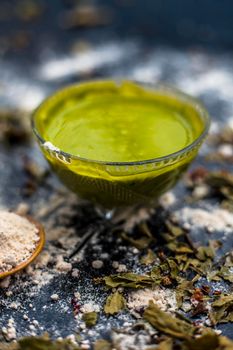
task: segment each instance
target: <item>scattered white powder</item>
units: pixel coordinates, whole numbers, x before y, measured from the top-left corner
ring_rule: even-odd
[[[35,331],[35,326],[32,324],[30,324],[29,327],[30,330]]]
[[[112,263],[112,267],[115,269],[117,269],[119,266],[119,262],[117,261],[113,261]]]
[[[58,79],[66,79],[74,74],[78,74],[88,72],[91,70],[114,64],[127,58],[133,57],[138,50],[137,46],[131,42],[115,42],[109,41],[102,45],[94,47],[86,52],[80,52],[71,54],[66,57],[60,57],[56,54],[54,58],[47,59],[38,70],[38,75],[42,80],[47,81],[55,81]]]
[[[38,268],[45,268],[47,266],[51,259],[51,254],[47,251],[44,250],[36,259],[35,261],[37,269]]]
[[[42,287],[47,284],[53,279],[55,272],[56,271],[50,271],[50,269],[46,266],[42,267],[38,267],[40,266],[36,264],[31,264],[33,265],[28,266],[26,270],[27,276],[28,276],[30,281],[32,284],[37,286],[36,290],[37,289],[38,290]],[[33,289],[31,291],[33,294]]]
[[[16,302],[12,302],[9,306],[12,310],[13,309],[17,310],[20,306],[20,304]]]
[[[8,271],[23,262],[27,260],[31,256],[35,249],[36,245],[39,240],[38,230],[36,226],[31,223],[26,219],[16,214],[4,211],[0,211],[0,248],[1,246],[0,255],[0,272]]]
[[[175,204],[176,202],[176,198],[173,192],[169,191],[170,192],[167,192],[163,195],[160,197],[159,202],[164,208],[168,208]]]
[[[208,211],[204,209],[194,208],[190,208],[186,207],[174,213],[174,219],[180,221],[184,224],[184,223],[188,223],[191,225],[195,225],[195,227],[200,227],[205,228],[210,231],[224,231],[227,233],[231,233],[233,228],[233,215],[229,211],[222,209],[215,209]]]
[[[26,203],[24,202],[20,202],[15,211],[18,215],[24,215],[28,214],[28,213],[30,209],[29,205]]]
[[[132,253],[136,255],[139,254],[140,250],[139,252],[139,248],[138,250],[135,246],[133,249],[132,247]]]
[[[181,307],[183,311],[187,313],[187,312],[191,311],[192,307],[190,302],[183,302],[182,307]]]
[[[106,252],[102,253],[101,252],[100,258],[103,259],[109,259],[110,257],[108,253]]]
[[[81,296],[79,292],[76,292],[75,291],[74,296],[78,301],[81,297]]]
[[[89,303],[87,303],[83,305],[80,309],[81,312],[83,313],[87,313],[95,311],[95,312],[99,312],[100,310],[100,306],[97,304]]]
[[[199,95],[207,91],[215,91],[219,93],[219,98],[229,99],[231,95],[232,97],[233,85],[232,76],[230,76],[228,70],[222,67],[223,68],[214,68],[205,72],[195,77],[195,79],[191,79],[188,77],[181,80],[180,87],[186,91],[194,95]],[[220,85],[225,87],[224,91],[218,88]]]
[[[71,273],[72,277],[77,278],[80,276],[80,271],[76,268],[75,267],[72,271],[72,275]]]
[[[70,340],[72,343],[72,344],[77,345],[76,339],[74,334],[71,334],[67,336],[66,339]],[[63,340],[63,338],[60,339]]]
[[[51,300],[56,301],[60,300],[59,299],[59,298],[58,294],[53,294],[50,296]]]
[[[160,308],[165,311],[174,311],[177,307],[175,292],[176,291],[174,291],[170,289],[165,289],[158,287],[154,289],[144,289],[136,291],[131,292],[128,296],[127,305],[130,310],[135,311],[139,311],[143,308],[147,306],[148,306],[150,300],[151,300]]]
[[[233,146],[229,144],[222,144],[218,147],[217,152],[224,157],[232,157],[233,155]]]
[[[113,216],[112,221],[115,225],[123,221],[125,221],[123,228],[126,232],[130,232],[136,225],[142,222],[147,220],[154,214],[155,210],[154,208],[140,208],[135,210],[135,208],[134,207],[130,207],[128,208],[124,208],[124,210],[119,209],[121,210],[115,212]]]
[[[112,337],[114,344],[117,344],[117,349],[132,350],[136,350],[134,349],[140,350],[151,349],[148,345],[149,342],[150,344],[151,339],[150,335],[146,332],[142,333],[135,332],[134,334],[130,334],[130,332],[127,333],[127,330],[124,335],[124,333],[112,332]]]
[[[227,127],[228,127],[233,130],[233,117],[230,117],[228,121],[227,122]]]
[[[63,256],[61,255],[60,254],[57,258],[57,260],[56,267],[58,271],[66,273],[67,272],[71,271],[72,269],[72,264],[70,263],[65,262]]]
[[[13,292],[9,290],[8,292],[8,289],[5,293],[5,294],[7,297],[11,297],[13,294]]]
[[[44,148],[50,151],[55,151],[60,152],[60,149],[53,145],[51,142],[48,141],[44,143],[43,146]]]
[[[127,266],[124,264],[119,264],[117,268],[117,272],[122,273],[122,272],[126,272],[127,270]]]
[[[99,269],[103,267],[103,261],[101,260],[96,260],[92,262],[92,267],[96,269]]]
[[[6,340],[11,341],[15,339],[16,339],[16,332],[15,323],[13,319],[11,317],[8,321],[7,327],[2,327],[2,332],[6,339]]]
[[[2,280],[1,280],[0,284],[0,288],[8,288],[10,284],[11,278],[11,276],[9,276],[7,277]]]
[[[128,216],[126,216],[126,220],[124,226],[123,224],[124,229],[126,232],[130,232],[137,224],[139,224],[144,221],[148,220],[154,212],[154,208],[140,208],[134,213]],[[124,211],[127,212],[127,211],[128,210]]]
[[[209,191],[209,187],[207,185],[203,184],[203,185],[196,186],[193,191],[192,194],[195,199],[201,199],[208,195]]]

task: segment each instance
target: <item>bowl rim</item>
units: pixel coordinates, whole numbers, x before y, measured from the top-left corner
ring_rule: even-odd
[[[123,83],[127,82],[132,83],[151,90],[160,92],[179,99],[192,105],[203,119],[204,128],[200,135],[191,143],[185,147],[177,151],[164,156],[138,161],[108,161],[96,160],[82,157],[63,151],[55,146],[49,150],[56,155],[75,160],[96,164],[111,166],[134,166],[165,162],[172,158],[176,158],[181,157],[193,149],[203,141],[207,135],[210,127],[210,117],[208,112],[204,106],[199,100],[171,85],[161,82],[157,82],[153,83],[140,81],[132,79],[120,78],[111,78],[107,79],[93,79],[82,82],[70,84],[52,93],[39,104],[32,114],[31,119],[31,125],[34,133],[42,147],[50,140],[46,140],[42,137],[37,129],[35,120],[39,111],[45,104],[49,102],[51,98],[55,98],[58,96],[63,94],[68,91],[83,85],[98,83],[114,83],[119,86]]]

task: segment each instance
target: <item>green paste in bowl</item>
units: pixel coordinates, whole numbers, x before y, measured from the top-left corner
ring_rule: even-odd
[[[201,105],[195,100],[173,89],[161,86],[153,87],[126,81],[119,82],[109,81],[99,81],[70,86],[56,93],[47,99],[36,111],[33,118],[34,129],[44,153],[54,170],[65,184],[71,189],[83,197],[109,208],[120,206],[142,204],[148,204],[165,191],[174,185],[181,174],[196,155],[199,147],[208,127],[208,115]]]

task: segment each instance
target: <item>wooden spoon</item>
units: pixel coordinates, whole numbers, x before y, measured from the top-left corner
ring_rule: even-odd
[[[4,278],[10,275],[12,275],[22,270],[26,267],[39,255],[42,250],[45,243],[45,233],[42,225],[41,224],[30,217],[28,216],[22,216],[24,217],[33,224],[37,227],[38,231],[39,239],[34,250],[34,251],[30,257],[26,260],[12,269],[8,271],[2,272],[0,272],[0,279]]]

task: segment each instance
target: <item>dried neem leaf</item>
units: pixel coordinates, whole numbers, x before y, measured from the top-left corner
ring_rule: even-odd
[[[170,270],[170,274],[172,278],[176,280],[179,274],[179,270],[178,266],[174,260],[174,259],[169,258],[167,259],[167,263],[169,266]]]
[[[148,275],[141,275],[133,273],[127,272],[128,273],[124,273],[116,275],[112,275],[104,277],[104,280],[107,287],[114,288],[119,287],[138,288],[145,288],[149,287],[153,285],[153,279]]]
[[[4,110],[0,110],[0,142],[2,142],[8,145],[23,143],[27,143],[30,139],[31,138],[30,127],[27,122],[28,119],[26,115],[24,115],[18,111]]]
[[[172,281],[176,281],[179,276],[179,271],[178,267],[176,263],[173,258],[168,258],[166,261],[159,265],[152,268],[151,273],[150,272],[151,277],[155,283],[156,284],[162,283],[164,285],[171,285]]]
[[[97,322],[98,318],[98,314],[95,312],[87,312],[89,313],[84,313],[82,317],[82,318],[85,323],[87,327],[91,327],[95,325]]]
[[[196,256],[199,260],[204,261],[209,258],[213,259],[214,255],[214,254],[213,250],[209,247],[205,246],[201,246],[197,248],[197,251]]]
[[[221,129],[219,133],[210,135],[209,134],[208,141],[214,144],[215,145],[219,145],[223,143],[228,143],[233,144],[233,129],[228,126],[226,126],[222,129]]]
[[[94,350],[112,350],[112,346],[111,343],[106,340],[102,339],[100,339],[96,341],[94,345]]]
[[[221,171],[223,172],[215,172],[209,173],[205,180],[205,182],[213,188],[220,189],[218,188],[225,187],[233,187],[233,174],[230,173],[226,171]]]
[[[104,277],[105,285],[111,288],[121,287],[136,288],[144,288],[151,287],[156,284],[160,284],[164,277],[167,277],[176,280],[178,277],[179,270],[176,263],[173,258],[168,258],[167,261],[159,265],[153,267],[150,274],[144,275],[140,275],[133,273],[125,273],[116,275],[112,275]]]
[[[217,350],[233,350],[233,341],[228,338],[224,336],[220,336],[219,339],[219,349]]]
[[[213,195],[219,197],[222,201],[221,206],[231,211],[233,211],[233,174],[226,171],[222,171],[208,172],[209,171],[203,169],[200,173],[195,171],[193,175],[194,176],[190,175],[191,184],[191,188],[198,184],[203,183],[207,184],[211,189],[212,196]]]
[[[226,281],[233,283],[233,273],[231,271],[232,267],[224,266],[222,266],[220,270],[214,270],[209,272],[208,275],[208,279],[211,280],[218,281],[222,279],[224,279]]]
[[[138,226],[139,229],[141,233],[149,238],[150,238],[154,239],[153,235],[150,230],[147,223],[145,222],[141,223]]]
[[[200,262],[201,261],[195,258],[189,258],[186,262],[185,268],[182,270],[186,271],[189,268],[193,269],[194,268],[200,268],[202,270],[204,269],[200,267],[202,267],[203,264]]]
[[[231,295],[224,295],[219,298],[212,303],[213,312],[211,313],[215,323],[222,323],[229,322],[233,322],[233,294],[229,294]]]
[[[159,343],[159,344],[152,348],[152,347],[145,349],[148,350],[172,350],[173,348],[173,340],[170,338],[168,338],[164,340]]]
[[[221,186],[221,193],[226,197],[224,198],[231,200],[229,201],[233,201],[233,186],[229,187],[227,187],[223,186],[222,188]]]
[[[134,238],[127,234],[128,233],[123,232],[121,235],[122,238],[127,241],[138,249],[141,250],[142,250],[148,247],[155,239],[152,234],[147,224],[145,223],[141,223],[138,227],[140,233],[140,237],[138,238]]]
[[[153,263],[156,259],[156,256],[154,252],[150,249],[148,249],[147,254],[141,257],[140,262],[141,264],[145,265],[149,265]]]
[[[196,250],[196,257],[201,261],[205,261],[209,259],[213,260],[215,255],[215,251],[221,246],[221,242],[217,240],[210,240],[208,246],[199,246]]]
[[[223,278],[223,279],[232,283],[233,283],[233,276],[232,267],[229,267],[223,266],[219,272],[218,275]]]
[[[144,319],[150,323],[153,327],[162,332],[175,338],[180,339],[189,339],[195,334],[196,328],[191,324],[183,320],[178,319],[163,311],[159,308],[151,301],[150,301],[148,306],[145,311],[143,315]]]
[[[24,0],[19,3],[18,5],[16,2],[15,12],[18,18],[23,21],[28,22],[35,21],[42,13],[44,9],[42,5],[37,1],[29,0]]]
[[[215,332],[212,332],[205,334],[200,337],[195,339],[191,339],[187,341],[186,340],[182,346],[182,350],[205,350],[209,349],[213,350],[218,348],[219,342],[218,336]]]
[[[190,254],[194,253],[194,251],[187,243],[183,242],[175,241],[171,241],[173,242],[169,242],[166,246],[173,252],[178,253]]]
[[[18,341],[18,346],[19,346],[18,350],[80,350],[81,348],[73,344],[69,341],[68,340],[58,341],[53,341],[49,339],[46,337],[28,337],[22,339]]]
[[[165,223],[167,228],[169,232],[168,236],[167,234],[167,237],[165,233],[165,237],[172,239],[175,239],[183,235],[184,233],[183,229],[180,227],[175,225],[168,220]]]
[[[163,276],[162,271],[160,268],[160,266],[154,266],[151,271],[150,274],[150,275],[152,279],[155,284],[160,284]]]
[[[42,168],[33,160],[27,156],[25,156],[22,158],[23,164],[23,170],[27,176],[31,179],[37,181],[35,182],[41,183],[48,175],[48,171]]]
[[[211,271],[213,265],[213,261],[210,259],[205,260],[207,261],[201,262],[197,265],[196,266],[190,265],[190,268],[194,271],[196,271],[199,275],[203,276],[207,276],[208,272]]]
[[[66,29],[79,28],[86,28],[91,27],[104,26],[112,22],[113,13],[112,10],[107,7],[101,6],[95,6],[90,4],[86,4],[86,6],[84,1],[84,4],[79,4],[79,6],[73,8],[62,15],[60,23],[62,27]]]
[[[152,239],[151,238],[146,236],[136,239],[135,239],[131,237],[125,233],[123,232],[121,235],[122,238],[137,248],[137,249],[142,250],[148,247],[152,241]]]
[[[164,239],[168,242],[166,246],[173,252],[180,254],[190,254],[194,252],[194,247],[190,244],[190,240],[188,240],[188,243],[181,241],[179,241],[176,239],[184,235],[187,241],[187,235],[185,231],[180,227],[173,224],[169,221],[168,222],[167,220],[166,225],[169,230],[169,233],[163,233],[162,235]]]
[[[221,203],[221,207],[224,209],[228,210],[228,211],[233,213],[233,200],[223,200]]]
[[[233,294],[229,295],[224,295],[222,296],[211,304],[213,305],[211,306],[216,307],[221,307],[227,305],[225,304],[233,303]]]
[[[216,162],[225,162],[223,161],[233,162],[233,156],[231,155],[225,154],[220,151],[219,153],[218,149],[216,153],[214,152],[213,154],[213,152],[208,154],[205,158],[207,161]]]
[[[178,308],[180,308],[182,305],[185,297],[190,295],[192,293],[193,285],[193,281],[189,281],[184,279],[181,279],[180,282],[176,288],[176,299]]]
[[[16,343],[7,344],[7,343],[0,342],[0,349],[3,350],[19,350],[19,345]]]
[[[221,171],[223,172],[214,172],[209,174],[205,180],[207,184],[211,187],[214,192],[214,194],[228,200],[233,201],[233,174],[230,173],[226,171]]]
[[[218,336],[215,332],[208,329],[207,333],[202,335],[201,337],[189,340],[184,342],[181,347],[181,350],[208,350],[206,349],[213,350],[233,350],[233,342],[229,339],[223,336]]]
[[[191,260],[191,257],[187,257],[189,256],[186,254],[175,254],[174,258],[177,264],[178,264],[181,271],[184,271],[185,266],[190,264],[187,262]]]
[[[221,260],[218,265],[222,265],[221,266],[220,270],[215,270],[209,273],[208,278],[209,276],[210,280],[219,280],[224,279],[224,280],[229,282],[233,282],[233,274],[232,270],[233,266],[233,253],[231,252],[221,259]]]
[[[112,315],[117,313],[125,308],[126,303],[125,299],[122,294],[117,291],[117,292],[114,293],[108,296],[106,302],[104,306],[104,311],[107,315],[108,314]]]

